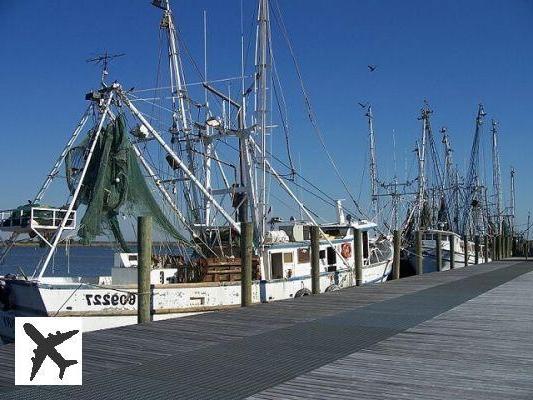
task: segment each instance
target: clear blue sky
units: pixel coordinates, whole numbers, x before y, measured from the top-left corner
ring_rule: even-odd
[[[360,190],[361,172],[367,161],[366,122],[356,102],[370,100],[375,110],[379,171],[390,177],[396,171],[401,177],[412,164],[414,142],[420,131],[418,115],[424,99],[429,101],[434,111],[433,120],[435,131],[443,125],[448,126],[458,163],[464,167],[470,149],[477,103],[484,102],[488,123],[492,117],[500,121],[502,169],[506,189],[511,164],[517,169],[517,204],[519,221],[523,223],[533,198],[529,175],[533,166],[530,157],[533,103],[533,82],[531,75],[533,60],[533,1],[521,0],[495,1],[462,1],[278,0],[320,123],[332,152],[356,194]],[[0,160],[1,208],[14,207],[32,197],[85,107],[84,93],[98,84],[98,70],[84,60],[106,49],[128,54],[112,66],[113,77],[121,80],[125,86],[153,87],[157,57],[159,12],[147,0],[35,1],[0,0],[0,75],[1,155]],[[210,78],[238,75],[239,71],[240,0],[173,0],[173,8],[185,41],[199,64],[203,62],[202,11],[208,11]],[[284,45],[273,43],[282,62],[281,74],[290,78],[285,88],[289,104],[295,106],[293,125],[293,146],[300,155],[303,171],[336,197],[346,197],[316,162],[318,145],[304,119],[302,102]],[[244,0],[246,18],[251,18],[256,0]],[[377,70],[370,74],[366,64],[377,64]],[[199,79],[188,71],[192,81]]]

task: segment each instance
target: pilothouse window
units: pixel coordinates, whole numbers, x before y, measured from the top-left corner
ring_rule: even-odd
[[[289,264],[293,263],[293,253],[291,252],[289,253],[283,253],[283,261],[284,263]]]

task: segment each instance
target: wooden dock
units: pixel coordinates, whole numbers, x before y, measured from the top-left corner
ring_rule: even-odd
[[[407,278],[382,284],[351,288],[325,294],[200,315],[84,334],[83,365],[84,385],[80,387],[13,387],[14,348],[11,344],[0,348],[0,399],[7,399],[243,399],[399,399],[532,399],[533,393],[533,263],[514,259]]]

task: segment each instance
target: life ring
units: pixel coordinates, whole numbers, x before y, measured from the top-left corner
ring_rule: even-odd
[[[338,285],[334,284],[333,284],[329,286],[328,286],[325,291],[326,292],[331,292],[340,290],[340,287]]]
[[[302,288],[295,293],[294,298],[300,298],[298,297],[308,296],[312,295],[312,293],[309,289],[305,288]]]
[[[345,258],[350,258],[352,253],[352,248],[350,244],[348,243],[343,243],[341,246],[341,255]]]

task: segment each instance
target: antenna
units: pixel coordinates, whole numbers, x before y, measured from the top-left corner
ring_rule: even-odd
[[[115,54],[109,54],[106,50],[106,52],[93,58],[85,60],[86,62],[91,63],[102,66],[101,83],[104,87],[108,87],[105,83],[105,78],[108,74],[108,65],[110,61],[116,58],[120,57],[125,56],[125,53]]]

